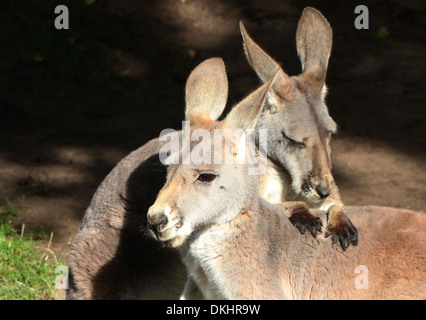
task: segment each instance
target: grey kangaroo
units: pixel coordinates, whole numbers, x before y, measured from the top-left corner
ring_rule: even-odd
[[[78,233],[72,245],[69,262],[70,272],[70,288],[67,293],[67,299],[173,299],[179,297],[185,282],[186,272],[177,251],[162,249],[162,244],[147,237],[146,214],[166,180],[167,168],[159,160],[159,152],[165,143],[157,138],[152,140],[120,161],[100,185],[86,211]],[[242,27],[246,51],[250,61],[256,71],[262,70],[263,80],[276,74],[267,94],[267,100],[258,121],[258,128],[268,127],[268,165],[266,174],[261,177],[260,194],[272,202],[296,200],[306,200],[310,206],[329,210],[328,228],[325,233],[332,236],[333,242],[339,241],[344,249],[357,242],[357,232],[345,214],[330,172],[330,151],[329,146],[330,134],[337,129],[323,102],[325,73],[329,52],[316,57],[318,68],[312,67],[315,62],[304,63],[304,72],[298,77],[288,77],[277,64],[254,43]],[[194,79],[208,77],[205,84],[216,101],[216,108],[208,114],[210,118],[216,120],[222,114],[227,98],[228,88],[225,70],[222,60],[216,59],[194,70],[187,82],[186,100],[195,99],[203,102],[204,96],[196,96],[193,89]],[[298,38],[319,37],[315,30],[323,35],[325,29],[330,35],[327,46],[331,46],[331,30],[327,22],[317,10],[309,8],[304,11],[297,30]],[[322,221],[306,210],[296,210],[300,207],[296,201],[287,211],[291,221],[302,234],[307,230],[315,237],[321,229]],[[316,51],[316,44],[313,40],[299,49],[301,57],[312,50]],[[316,85],[309,76],[313,69],[321,70],[322,79]],[[213,67],[217,72],[206,72]],[[300,111],[294,108],[300,104]],[[255,59],[260,59],[261,63],[256,63]]]
[[[273,83],[267,99],[267,105],[257,123],[257,128],[274,128],[268,136],[268,156],[271,161],[259,194],[272,203],[302,199],[312,208],[319,208],[328,212],[328,225],[325,230],[325,236],[332,236],[333,243],[339,241],[344,250],[351,244],[356,245],[358,237],[357,231],[345,213],[338,189],[331,174],[330,145],[330,136],[336,132],[337,126],[329,114],[324,101],[327,89],[325,83],[326,72],[332,44],[332,31],[328,22],[318,10],[308,7],[303,11],[296,33],[296,47],[302,66],[302,74],[290,78],[276,62],[257,45],[248,34],[242,23],[240,25],[246,55],[250,64],[262,81],[267,81],[278,71],[277,80]]]

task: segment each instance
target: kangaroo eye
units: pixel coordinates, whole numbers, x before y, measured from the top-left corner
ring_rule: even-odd
[[[283,130],[282,132],[282,136],[289,142],[293,145],[301,146],[302,147],[306,146],[307,145],[303,142],[297,141],[293,139],[286,135],[286,134]]]
[[[216,175],[214,174],[206,173],[202,173],[204,174],[200,174],[197,180],[202,182],[204,183],[208,183],[213,181],[216,177]]]

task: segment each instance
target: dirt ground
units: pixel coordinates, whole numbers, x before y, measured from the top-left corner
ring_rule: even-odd
[[[26,195],[25,209],[19,220],[27,226],[54,232],[52,249],[66,260],[69,244],[75,235],[84,212],[98,185],[119,160],[166,128],[180,128],[183,117],[185,81],[191,70],[204,59],[216,56],[222,57],[227,67],[231,105],[258,86],[258,81],[243,55],[238,23],[241,19],[252,37],[293,76],[301,71],[295,48],[295,34],[298,20],[304,7],[308,5],[316,7],[327,17],[334,31],[334,43],[327,76],[328,93],[327,102],[330,113],[339,125],[339,132],[332,144],[333,171],[345,205],[381,205],[425,211],[426,205],[426,62],[426,3],[420,0],[364,1],[369,9],[369,30],[357,30],[354,26],[356,2],[347,1],[245,0],[234,1],[216,0],[177,0],[145,1],[110,1],[109,9],[115,11],[125,9],[136,23],[137,29],[132,29],[129,48],[115,50],[116,58],[109,66],[114,76],[105,81],[68,78],[46,67],[46,62],[36,57],[33,64],[0,63],[0,196],[17,203],[19,196]],[[21,181],[29,176],[46,184],[50,189],[45,197],[38,195]],[[377,32],[385,26],[390,35],[380,38]],[[74,21],[70,8],[70,31],[79,21]],[[51,16],[35,18],[33,23],[45,19],[54,19],[53,10]],[[122,36],[130,36],[124,26]],[[108,45],[109,38],[107,33],[103,41]]]

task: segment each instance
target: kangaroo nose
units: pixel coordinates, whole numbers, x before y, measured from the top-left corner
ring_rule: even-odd
[[[316,185],[315,189],[318,195],[321,199],[324,199],[328,197],[331,193],[331,184],[327,185],[320,184]]]
[[[163,209],[164,208],[151,206],[148,211],[147,217],[148,223],[148,227],[151,229],[158,239],[158,233],[160,230],[161,226],[167,223],[167,218]]]

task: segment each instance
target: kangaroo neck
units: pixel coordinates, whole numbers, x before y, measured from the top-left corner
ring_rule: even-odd
[[[247,210],[241,212],[232,220],[226,223],[207,226],[203,229],[199,230],[189,244],[187,253],[183,259],[184,263],[205,296],[216,297],[211,288],[221,288],[218,297],[235,299],[240,298],[274,298],[281,299],[294,297],[289,280],[295,277],[300,266],[304,271],[309,263],[296,257],[306,246],[300,244],[300,238],[304,238],[291,223],[283,211],[277,206],[271,204],[259,197],[258,201]],[[245,288],[263,288],[259,291],[249,292]],[[228,288],[235,290],[233,294],[229,294]],[[235,296],[236,292],[243,296]],[[254,296],[258,293],[262,296]]]
[[[299,196],[295,192],[292,187],[292,182],[290,174],[279,163],[272,160],[273,159],[268,158],[266,171],[260,178],[260,184],[259,193],[261,197],[267,200],[271,203],[278,203],[288,201],[292,201],[301,200]]]

